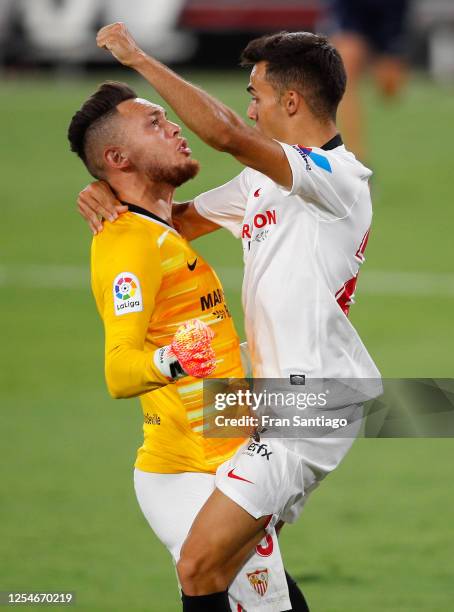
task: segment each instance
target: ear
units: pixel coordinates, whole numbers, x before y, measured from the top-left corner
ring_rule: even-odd
[[[282,102],[284,107],[286,111],[289,116],[294,116],[298,111],[301,107],[302,99],[301,94],[294,90],[287,90],[284,95]]]
[[[122,170],[128,168],[130,165],[129,159],[127,157],[118,147],[107,147],[104,152],[104,160],[107,166],[115,169]]]

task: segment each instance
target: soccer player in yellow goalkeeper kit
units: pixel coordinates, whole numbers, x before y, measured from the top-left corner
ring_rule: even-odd
[[[102,85],[72,118],[68,134],[72,150],[78,154],[92,175],[107,182],[128,210],[115,224],[107,224],[103,232],[94,237],[91,256],[92,287],[105,330],[105,371],[108,388],[114,398],[140,396],[144,418],[144,443],[138,450],[134,474],[135,489],[140,506],[151,527],[173,556],[178,562],[181,547],[197,514],[214,489],[216,469],[235,452],[244,440],[203,437],[203,400],[202,377],[209,375],[219,378],[240,378],[244,376],[237,337],[220,282],[214,272],[172,225],[171,214],[174,189],[196,175],[199,168],[178,125],[169,121],[163,108],[137,97],[134,91],[124,84],[110,82]],[[280,612],[289,609],[288,588],[275,532],[259,545],[229,588],[230,603],[235,610]],[[272,578],[265,593],[254,587],[253,579],[263,570],[263,556]],[[215,610],[210,599],[206,609]],[[203,606],[204,595],[195,603]]]

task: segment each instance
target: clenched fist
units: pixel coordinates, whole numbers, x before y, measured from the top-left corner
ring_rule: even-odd
[[[98,47],[108,49],[116,59],[125,66],[132,66],[143,57],[144,53],[137,45],[124,23],[118,22],[107,26],[99,30],[97,37],[97,43]]]

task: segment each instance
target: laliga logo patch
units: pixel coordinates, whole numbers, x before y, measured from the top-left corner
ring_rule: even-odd
[[[250,584],[253,588],[259,595],[263,597],[267,591],[268,585],[268,569],[259,570],[251,573],[247,573],[247,577]]]
[[[143,309],[142,295],[139,281],[136,275],[129,272],[122,272],[114,278],[113,286],[114,308],[115,314],[118,316],[133,312],[141,312]]]

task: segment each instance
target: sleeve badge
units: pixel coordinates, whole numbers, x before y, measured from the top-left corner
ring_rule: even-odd
[[[143,303],[140,282],[135,274],[128,272],[122,272],[115,277],[113,284],[113,291],[114,309],[115,315],[119,316],[124,314],[143,311]]]

